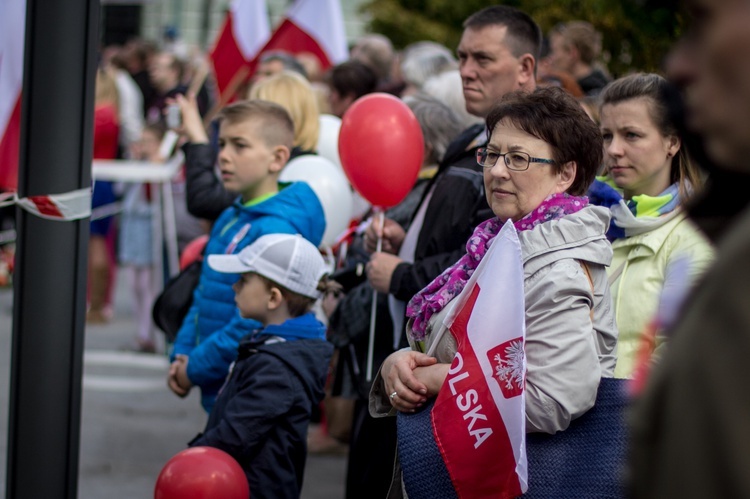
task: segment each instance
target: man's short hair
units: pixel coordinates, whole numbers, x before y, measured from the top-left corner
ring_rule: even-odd
[[[469,16],[463,23],[463,28],[477,30],[490,26],[499,25],[507,28],[506,39],[507,45],[514,57],[519,57],[527,53],[532,55],[538,62],[542,43],[542,30],[529,15],[517,9],[502,5],[495,5],[483,9]]]
[[[550,34],[558,34],[563,37],[565,44],[576,48],[580,56],[581,61],[585,64],[590,65],[598,58],[601,52],[601,34],[589,23],[585,21],[573,21],[565,23],[561,23],[557,25],[551,30]]]
[[[394,56],[394,50],[391,40],[382,34],[372,33],[361,36],[357,41],[352,50],[352,58],[368,65],[375,73],[379,80],[387,80],[390,74]]]
[[[307,73],[303,65],[292,55],[287,52],[279,50],[274,50],[262,54],[260,58],[260,62],[263,63],[278,61],[282,64],[284,70],[295,72],[307,79],[308,77]]]
[[[421,89],[423,85],[429,78],[445,71],[458,68],[458,64],[452,51],[444,46],[434,42],[428,41],[420,41],[409,45],[403,50],[402,55],[401,67],[402,77],[405,82],[412,85],[418,89]]]
[[[375,72],[368,66],[360,61],[350,60],[335,66],[331,71],[329,75],[329,83],[334,90],[342,97],[353,95],[355,99],[357,99],[376,90],[378,82]]]
[[[219,120],[232,125],[244,122],[257,121],[260,125],[256,130],[267,146],[274,147],[279,145],[286,146],[290,151],[293,147],[294,135],[294,126],[291,118],[286,110],[276,103],[255,99],[231,104],[222,109],[218,116]]]

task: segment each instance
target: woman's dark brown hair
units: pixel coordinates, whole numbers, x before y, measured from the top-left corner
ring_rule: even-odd
[[[575,178],[567,193],[578,196],[583,195],[594,180],[602,160],[602,137],[598,127],[588,116],[578,102],[561,88],[557,87],[537,88],[531,93],[519,91],[505,95],[489,113],[486,122],[489,137],[499,122],[505,120],[511,125],[549,144],[553,151],[554,167],[559,173],[565,164],[572,161],[577,165]]]

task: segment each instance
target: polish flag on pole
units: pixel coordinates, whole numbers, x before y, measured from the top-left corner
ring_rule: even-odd
[[[265,0],[234,0],[231,4],[224,23],[209,55],[213,65],[215,78],[220,96],[224,97],[226,92],[236,90],[237,86],[248,77],[248,63],[253,60],[262,46],[268,41],[270,34],[269,19],[267,7]]]
[[[23,80],[23,71],[26,0],[5,0],[0,3],[0,189],[13,190],[17,189],[18,162],[19,158],[21,93]]]
[[[275,30],[256,58],[250,64],[251,75],[255,70],[261,56],[265,51],[280,50],[293,54],[309,53],[319,60],[322,71],[349,59],[340,0],[297,0],[287,11],[283,20]]]
[[[445,322],[456,339],[457,352],[431,413],[434,436],[458,498],[482,497],[514,498],[527,491],[528,485],[527,462],[525,444],[525,320],[523,270],[520,243],[515,229],[509,221],[503,227],[457,300],[456,304]]]

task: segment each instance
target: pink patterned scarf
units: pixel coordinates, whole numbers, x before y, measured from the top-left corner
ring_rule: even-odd
[[[467,253],[412,298],[407,307],[407,316],[414,319],[409,334],[414,341],[423,341],[426,335],[426,328],[430,318],[441,310],[454,298],[459,295],[484,256],[494,238],[499,232],[504,222],[494,217],[477,226],[473,234],[469,239],[466,246]],[[578,211],[588,205],[588,199],[584,197],[576,197],[564,193],[550,195],[533,211],[514,223],[516,230],[521,231],[532,229],[538,225]]]

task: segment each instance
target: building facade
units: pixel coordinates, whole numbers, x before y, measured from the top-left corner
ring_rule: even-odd
[[[209,50],[221,25],[231,0],[102,0],[102,20],[101,39],[103,45],[121,44],[133,36],[138,36],[161,43],[165,42],[165,36],[177,36],[181,43],[191,46],[196,46],[204,50]],[[367,19],[361,11],[361,6],[369,0],[340,0],[344,19],[347,38],[350,42],[354,40],[366,30]],[[271,29],[278,24],[289,6],[294,2],[290,0],[267,0]]]

